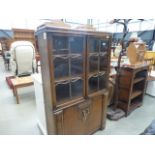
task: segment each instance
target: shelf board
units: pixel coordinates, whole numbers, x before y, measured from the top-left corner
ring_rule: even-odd
[[[133,99],[138,96],[142,94],[143,92],[141,90],[137,90],[133,92],[131,96],[131,99]]]
[[[135,101],[137,102],[132,102],[129,107],[130,108],[126,108],[128,107],[128,103],[126,102],[120,102],[118,105],[119,108],[126,112],[126,116],[127,116],[134,110],[141,106],[142,106],[142,101]]]
[[[145,78],[143,77],[139,78],[137,78],[134,80],[134,84],[135,84],[141,81],[145,80]]]

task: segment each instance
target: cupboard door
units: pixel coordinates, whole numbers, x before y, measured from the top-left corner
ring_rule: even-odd
[[[68,101],[78,97],[82,97],[84,93],[83,94],[84,88],[84,81],[83,77],[84,72],[83,57],[85,51],[84,50],[85,43],[84,42],[84,37],[67,35],[58,36],[54,35],[52,39],[53,39],[53,60],[54,72],[55,88],[55,92],[56,104],[62,104]]]
[[[105,38],[95,37],[89,37],[88,40],[88,48],[87,46],[88,52],[88,94],[96,92],[103,89],[107,88],[107,81],[108,75],[107,77],[109,70],[109,39]]]
[[[61,122],[57,122],[62,129],[62,133],[58,133],[60,134],[64,134],[67,135],[67,134],[71,135],[84,134],[91,134],[93,133],[102,127],[102,123],[103,101],[101,94],[100,96],[99,96],[89,99],[74,106],[69,107],[63,110],[63,114],[61,114],[62,118],[64,118],[59,121]]]
[[[99,96],[96,96],[90,99],[91,101],[91,105],[90,114],[88,120],[88,126],[87,124],[86,129],[87,133],[91,133],[91,134],[97,130],[102,128],[102,119],[106,119],[104,118],[103,117],[103,108],[104,104],[106,103],[103,103],[103,96],[101,95],[97,95]],[[106,107],[106,106],[104,107],[105,109]]]

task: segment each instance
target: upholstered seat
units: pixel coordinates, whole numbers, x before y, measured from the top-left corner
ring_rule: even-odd
[[[16,41],[11,44],[11,51],[10,49],[11,55],[11,67],[12,71],[16,74],[14,75],[20,76],[25,75],[29,75],[33,73],[36,65],[35,58],[35,49],[32,43],[28,41]]]

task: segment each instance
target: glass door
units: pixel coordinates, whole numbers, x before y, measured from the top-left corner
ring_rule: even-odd
[[[57,104],[61,104],[68,101],[78,97],[82,97],[83,95],[84,75],[83,77],[84,72],[83,57],[85,48],[84,47],[84,37],[74,36],[53,36],[53,60],[54,72],[55,86],[55,90],[56,100]]]
[[[109,64],[109,41],[106,39],[91,37],[88,40],[88,92],[89,94],[105,88],[106,88],[107,74],[107,72]]]

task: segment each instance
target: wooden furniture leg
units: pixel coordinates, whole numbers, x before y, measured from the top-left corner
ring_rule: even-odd
[[[13,90],[13,94],[15,97],[15,89],[14,85],[12,89]]]
[[[19,103],[19,98],[17,90],[17,87],[14,87],[14,92],[16,99],[18,105]]]

